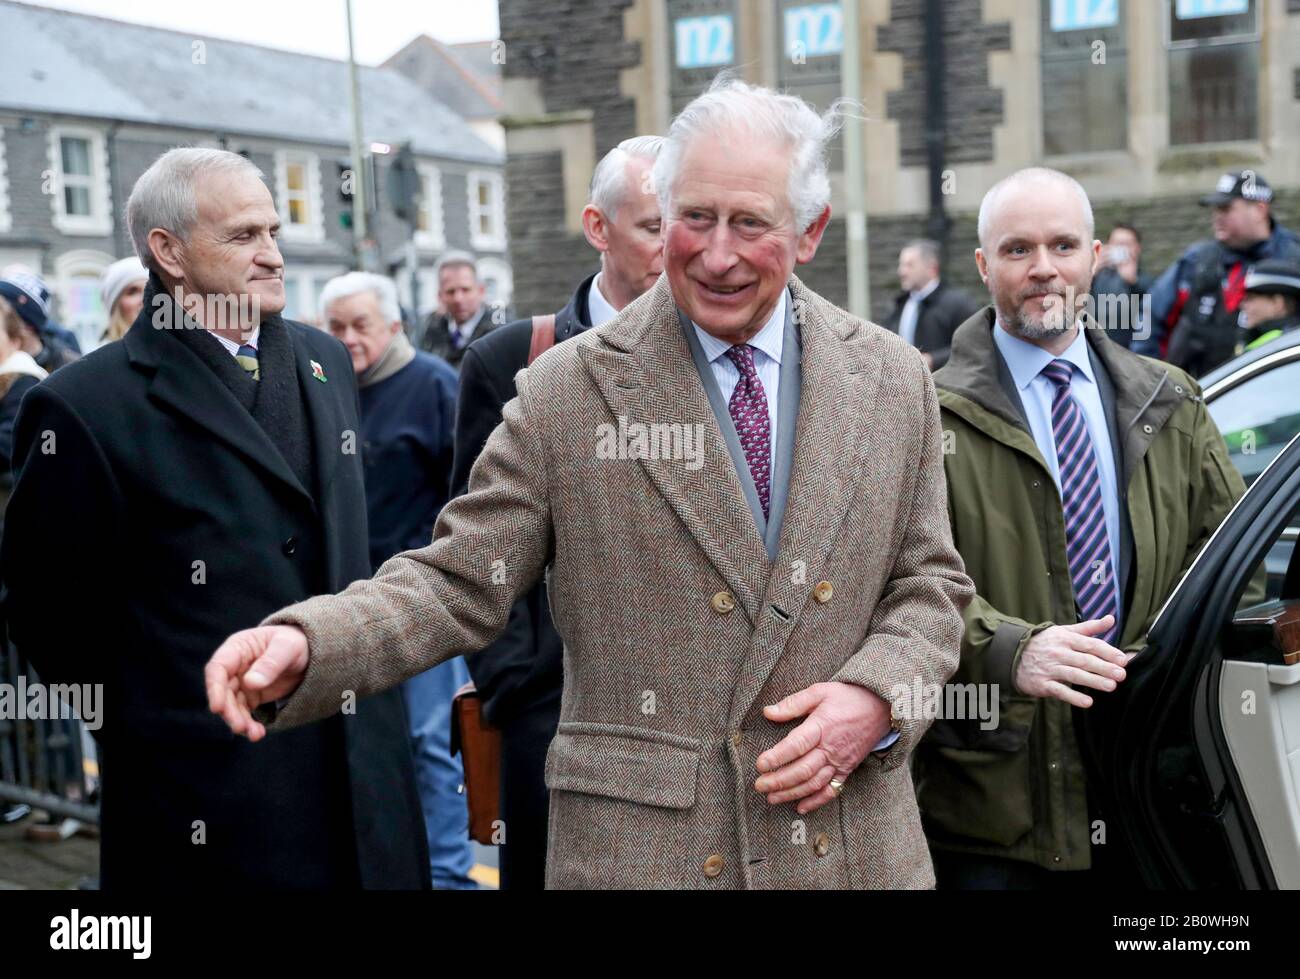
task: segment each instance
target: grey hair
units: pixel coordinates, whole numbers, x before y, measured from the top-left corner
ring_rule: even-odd
[[[929,264],[939,265],[941,260],[941,249],[939,243],[931,239],[919,238],[906,242],[900,252],[900,257],[902,252],[911,249],[917,249],[923,261]]]
[[[819,114],[812,105],[795,95],[778,93],[768,88],[750,85],[725,70],[716,78],[708,90],[688,104],[673,120],[653,173],[662,211],[668,215],[673,188],[686,145],[697,135],[742,131],[754,136],[778,140],[793,147],[788,196],[799,231],[805,230],[829,206],[831,193],[827,147],[841,128],[845,107],[852,104],[838,99],[825,114]]]
[[[597,208],[609,219],[615,219],[620,205],[628,198],[628,185],[627,164],[634,159],[657,160],[664,145],[664,138],[657,136],[638,136],[623,141],[603,157],[594,170],[590,188],[589,203]]]
[[[370,291],[377,297],[385,323],[402,322],[402,316],[396,286],[391,278],[369,272],[353,271],[329,280],[322,289],[319,300],[320,323],[328,323],[328,307],[335,301]]]
[[[441,287],[441,274],[446,268],[467,267],[474,271],[476,282],[479,278],[476,258],[467,252],[453,250],[445,253],[439,258],[434,267],[434,277]]]
[[[169,150],[158,157],[136,182],[126,205],[126,216],[135,252],[145,267],[156,271],[149,243],[150,232],[158,227],[185,241],[197,219],[197,188],[200,177],[218,174],[246,174],[262,179],[263,172],[246,158],[236,153],[218,149],[181,147]]]
[[[1005,193],[1027,184],[1038,183],[1054,183],[1068,187],[1076,193],[1082,205],[1085,218],[1086,238],[1090,243],[1095,235],[1095,221],[1091,203],[1085,190],[1076,179],[1060,171],[1043,167],[1031,167],[1015,172],[996,183],[984,196],[979,211],[977,231],[980,248],[988,248],[987,236],[993,213]]]

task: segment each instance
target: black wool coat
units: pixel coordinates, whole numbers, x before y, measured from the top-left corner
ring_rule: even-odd
[[[213,339],[194,332],[183,338],[152,326],[152,289],[140,317],[122,341],[104,346],[35,387],[23,401],[14,436],[15,483],[0,550],[5,612],[13,640],[47,682],[104,684],[103,724],[96,733],[103,770],[101,884],[105,889],[427,888],[429,866],[402,702],[396,689],[367,699],[323,721],[252,744],[234,736],[207,708],[202,669],[222,639],[285,606],[370,576],[355,378],[346,348],[321,330],[264,316],[259,351],[263,374],[257,397],[278,390],[283,404],[256,417],[219,373],[235,362]]]

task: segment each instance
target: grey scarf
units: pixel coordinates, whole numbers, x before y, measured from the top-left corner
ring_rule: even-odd
[[[378,360],[358,376],[358,386],[364,388],[389,378],[406,366],[415,358],[416,351],[404,331],[399,330],[394,336],[384,353]]]

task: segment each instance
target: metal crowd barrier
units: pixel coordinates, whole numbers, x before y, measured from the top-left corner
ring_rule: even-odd
[[[10,716],[11,711],[0,711],[0,802],[27,805],[59,816],[97,825],[99,820],[98,806],[87,802],[92,781],[97,779],[98,771],[93,746],[81,721],[75,718],[20,719]],[[26,676],[26,686],[39,682],[36,672],[7,641],[0,628],[0,683],[8,684],[10,692],[18,689],[20,676]]]

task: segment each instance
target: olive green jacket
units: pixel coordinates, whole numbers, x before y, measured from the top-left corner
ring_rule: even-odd
[[[989,306],[957,329],[949,364],[935,374],[944,432],[945,465],[953,538],[978,593],[966,610],[960,665],[953,684],[997,684],[998,721],[943,717],[935,723],[915,758],[919,799],[931,846],[1027,861],[1048,869],[1088,869],[1090,826],[1083,764],[1076,739],[1072,707],[1057,699],[1021,697],[1010,682],[1028,638],[1052,625],[1079,621],[1067,560],[1063,510],[1058,488],[1033,440],[1008,371],[993,341],[994,310]],[[1193,380],[1179,369],[1129,352],[1089,321],[1089,349],[1109,380],[1099,377],[1116,453],[1121,502],[1120,586],[1124,596],[1119,645],[1128,652],[1141,651],[1156,615],[1190,564],[1245,489]]]

